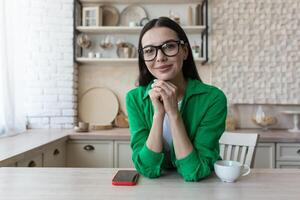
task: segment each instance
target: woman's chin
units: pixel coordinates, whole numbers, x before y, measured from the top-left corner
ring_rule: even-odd
[[[164,75],[159,75],[155,76],[158,80],[169,81],[175,78],[171,75],[169,74],[162,74]]]

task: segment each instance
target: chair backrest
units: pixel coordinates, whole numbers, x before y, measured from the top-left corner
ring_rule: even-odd
[[[241,162],[242,164],[246,164],[249,166],[251,166],[258,138],[258,134],[254,133],[238,133],[224,132],[220,139],[219,144],[220,142],[220,156],[221,156],[223,160],[233,160]]]

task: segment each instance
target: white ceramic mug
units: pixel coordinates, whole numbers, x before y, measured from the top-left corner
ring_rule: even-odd
[[[97,52],[95,54],[96,59],[97,58],[101,58],[102,57],[101,53]]]
[[[129,27],[136,27],[136,22],[134,21],[130,21],[129,23]]]
[[[88,58],[94,58],[95,54],[93,52],[89,52],[88,54]]]
[[[88,130],[89,128],[89,123],[83,122],[79,122],[78,125],[79,129],[84,130]]]
[[[244,165],[239,162],[230,160],[218,160],[214,165],[214,169],[217,176],[224,182],[234,182],[241,176],[245,176],[249,174],[250,172],[251,171],[249,166],[245,164]]]

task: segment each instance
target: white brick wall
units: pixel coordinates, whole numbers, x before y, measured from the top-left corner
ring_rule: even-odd
[[[23,0],[25,11],[27,14],[28,29],[24,33],[27,37],[28,50],[25,52],[27,60],[24,61],[24,67],[26,67],[27,90],[26,91],[27,97],[26,99],[28,124],[29,128],[72,128],[76,121],[77,111],[77,84],[78,78],[74,68],[73,59],[73,0]]]

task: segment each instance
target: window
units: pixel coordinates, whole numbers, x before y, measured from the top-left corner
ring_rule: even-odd
[[[20,6],[20,2],[16,0],[1,0],[0,3],[0,74],[0,137],[15,134],[25,130],[24,100],[23,95],[24,87],[24,83],[22,82],[24,74],[24,66],[22,57],[21,57],[24,51],[22,44],[22,38],[20,33],[24,30],[25,24],[19,21],[23,19],[20,15],[22,6]]]

